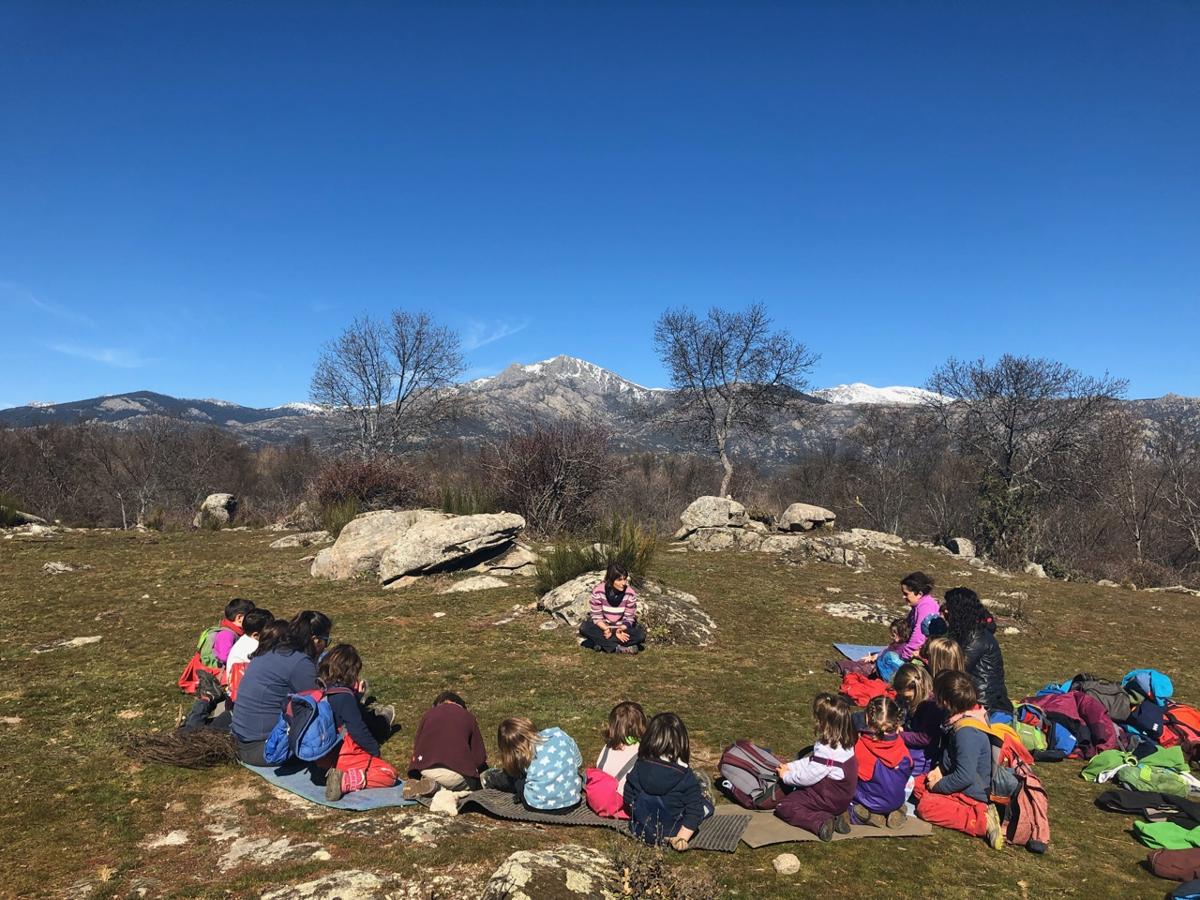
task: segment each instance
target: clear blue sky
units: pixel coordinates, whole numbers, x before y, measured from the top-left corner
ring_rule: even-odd
[[[472,377],[562,353],[581,356],[650,386],[666,382],[650,342],[653,319],[667,306],[767,304],[779,322],[822,354],[813,383],[920,384],[945,357],[1030,353],[1129,378],[1133,396],[1200,392],[1200,5],[1194,2],[878,3],[480,3],[6,2],[0,8],[0,312],[4,326],[0,406],[143,389],[268,406],[305,397],[318,348],[360,312],[423,307],[466,334]]]

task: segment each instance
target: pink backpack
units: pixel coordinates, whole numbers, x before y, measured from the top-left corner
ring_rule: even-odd
[[[630,817],[625,807],[624,799],[618,789],[620,779],[626,777],[638,760],[635,755],[618,773],[615,777],[600,768],[588,768],[585,773],[585,795],[588,806],[598,815],[606,818],[629,819]],[[610,749],[606,746],[602,752],[599,762],[600,766],[604,766]]]

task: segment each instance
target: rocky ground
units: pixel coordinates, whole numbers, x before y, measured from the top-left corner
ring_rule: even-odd
[[[853,546],[862,565],[778,552],[661,552],[652,573],[663,593],[646,595],[651,618],[656,604],[696,630],[674,638],[664,617],[658,643],[637,657],[581,652],[570,637],[573,595],[542,610],[527,577],[479,591],[447,592],[483,572],[426,574],[403,590],[388,590],[373,575],[337,581],[311,575],[311,555],[324,538],[272,549],[279,532],[228,530],[176,534],[67,531],[27,526],[0,539],[0,607],[9,625],[0,635],[0,733],[5,736],[8,801],[0,812],[0,831],[6,846],[3,893],[15,896],[201,896],[461,898],[619,896],[649,870],[698,897],[860,896],[883,891],[895,896],[960,897],[969,891],[996,897],[1157,897],[1167,888],[1138,866],[1145,854],[1128,834],[1129,819],[1098,812],[1074,762],[1041,767],[1050,793],[1054,843],[1044,858],[1013,849],[999,855],[955,833],[909,842],[862,841],[677,856],[632,855],[633,844],[605,831],[518,826],[471,814],[448,819],[419,809],[348,813],[308,805],[235,768],[191,771],[135,763],[121,754],[120,738],[129,731],[171,727],[184,700],[173,685],[200,632],[230,596],[247,596],[281,614],[321,608],[335,619],[334,638],[360,647],[375,694],[398,706],[400,730],[385,754],[402,765],[419,715],[438,691],[449,686],[465,695],[489,739],[503,716],[522,712],[574,735],[589,762],[599,750],[599,730],[613,702],[634,697],[652,711],[674,709],[689,723],[695,765],[711,769],[725,743],[746,736],[788,754],[810,741],[809,697],[836,684],[821,668],[833,641],[882,642],[885,622],[901,610],[895,583],[912,568],[929,571],[942,589],[961,583],[975,587],[998,613],[1013,697],[1084,669],[1113,677],[1135,666],[1153,665],[1173,675],[1179,696],[1200,700],[1200,678],[1193,663],[1200,608],[1192,595],[1059,582],[1003,572],[933,549],[866,537]],[[796,855],[777,871],[772,863],[782,851]]]

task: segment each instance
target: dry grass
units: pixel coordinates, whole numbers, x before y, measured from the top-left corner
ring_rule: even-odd
[[[873,555],[867,574],[820,564],[790,567],[758,555],[660,553],[655,576],[697,595],[720,624],[718,639],[710,648],[664,647],[633,657],[575,652],[562,630],[540,631],[544,617],[528,610],[497,626],[534,597],[529,587],[442,597],[423,587],[387,593],[368,580],[337,584],[313,580],[299,560],[307,551],[269,551],[265,532],[198,532],[183,534],[70,533],[47,543],[0,541],[0,607],[8,626],[0,635],[0,732],[5,738],[9,801],[0,812],[0,830],[6,846],[4,894],[44,897],[86,881],[96,897],[121,896],[149,883],[154,896],[255,896],[263,889],[353,867],[420,879],[449,867],[463,872],[465,897],[513,850],[556,846],[566,838],[560,829],[507,827],[471,817],[485,827],[423,841],[405,836],[406,810],[378,836],[346,823],[383,819],[309,809],[271,793],[249,773],[228,767],[190,771],[128,759],[120,746],[126,732],[171,728],[183,700],[174,684],[201,631],[232,595],[248,596],[280,615],[317,607],[335,618],[335,639],[355,643],[363,654],[374,693],[397,706],[403,730],[386,748],[388,758],[403,764],[418,716],[440,689],[453,688],[466,696],[490,741],[499,718],[519,712],[572,733],[589,759],[600,749],[599,730],[613,702],[634,697],[652,711],[675,709],[690,726],[696,763],[712,765],[724,743],[746,736],[788,754],[809,741],[808,699],[833,681],[820,669],[833,641],[882,642],[884,628],[829,616],[818,607],[827,600],[869,598],[899,606],[895,586],[902,574],[917,567],[933,573],[942,589],[963,582],[1000,601],[1002,592],[1024,591],[1023,615],[1035,628],[1002,638],[1014,698],[1085,669],[1112,678],[1136,666],[1153,665],[1173,675],[1179,696],[1200,700],[1194,635],[1200,632],[1200,603],[1195,598],[964,572],[954,559],[922,551],[893,559]],[[1050,796],[1054,837],[1049,855],[990,851],[980,842],[940,830],[931,839],[810,844],[724,854],[668,855],[660,862],[683,883],[715,882],[718,896],[927,897],[1160,897],[1168,887],[1138,866],[1145,853],[1127,833],[1130,820],[1094,809],[1095,788],[1078,778],[1078,763],[1041,766]],[[216,863],[231,845],[210,828],[219,801],[245,835],[321,844],[334,858],[320,863],[303,854],[264,866],[245,858],[221,872]],[[776,877],[769,862],[782,849],[797,853],[803,868],[791,878]],[[187,830],[187,843],[150,850],[144,842],[173,829]],[[62,639],[100,635],[101,642],[35,654],[32,650]],[[51,559],[93,568],[57,577],[41,572]],[[568,840],[606,848],[607,835],[580,828]]]

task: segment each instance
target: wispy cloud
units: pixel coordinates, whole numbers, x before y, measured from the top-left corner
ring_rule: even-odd
[[[528,320],[515,324],[506,321],[490,322],[473,320],[468,323],[463,340],[463,348],[469,352],[518,333],[527,328],[530,324]]]
[[[95,327],[95,322],[91,317],[43,299],[39,297],[29,290],[11,282],[0,281],[0,297],[9,303],[26,305],[62,321],[84,326]]]
[[[107,348],[89,347],[68,343],[54,343],[46,345],[48,349],[58,353],[118,368],[142,368],[153,361],[146,359],[131,351],[117,348]]]

